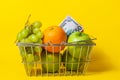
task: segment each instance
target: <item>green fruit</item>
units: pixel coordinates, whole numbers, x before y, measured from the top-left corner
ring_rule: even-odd
[[[32,54],[27,54],[26,61],[27,62],[32,63],[30,62],[34,62],[34,55]]]
[[[71,34],[68,39],[68,43],[74,42],[76,44],[86,44],[86,46],[69,46],[68,49],[70,55],[76,57],[74,58],[79,58],[80,55],[81,57],[81,58],[85,57],[89,54],[86,53],[89,53],[91,49],[91,47],[87,46],[87,44],[93,42],[89,39],[91,38],[86,34],[82,32],[75,32]],[[88,40],[89,41],[84,41],[84,40]],[[80,42],[75,42],[78,41]],[[81,41],[82,41],[82,42],[81,43]],[[81,53],[82,54],[80,54],[80,53]]]
[[[18,41],[21,41],[22,39],[27,37],[29,33],[29,31],[25,29],[22,30],[22,31],[18,33],[17,38]]]
[[[34,59],[35,61],[39,61],[40,60],[40,56],[36,55],[34,55]]]
[[[23,46],[19,46],[20,52],[24,52],[24,47]]]
[[[27,38],[25,39],[25,43],[31,43],[31,40]]]
[[[42,37],[43,39],[43,33],[39,31],[39,32],[36,33],[36,36],[41,39]]]
[[[21,39],[23,40],[20,40],[20,42],[25,43],[25,39]]]
[[[42,26],[41,22],[37,21],[35,21],[32,25],[32,27],[36,28],[40,28]]]
[[[36,46],[32,49],[34,49],[34,52],[39,53],[43,52],[42,51],[42,48],[38,46]]]
[[[91,52],[91,47],[87,46],[75,46],[77,47],[70,46],[72,47],[68,47],[70,55],[76,58],[80,58],[78,57],[82,58],[80,59],[85,58],[88,54],[89,56],[90,50]]]
[[[22,37],[25,38],[28,36],[29,32],[28,30],[24,29],[20,32]]]
[[[38,41],[39,44],[42,44],[42,40],[40,38]]]
[[[53,57],[53,53],[47,52],[47,54],[46,56],[46,52],[43,52],[41,56],[41,60],[43,64],[42,65],[43,70],[44,70],[46,73],[48,69],[48,72],[57,72],[59,69],[59,55],[61,54],[57,53],[59,54],[55,53]],[[60,63],[61,61],[61,56],[60,58]]]
[[[26,57],[26,64],[28,69],[30,69],[34,67],[34,55],[32,54],[27,54]]]
[[[22,39],[20,42],[25,43],[31,43],[31,40],[27,38]]]
[[[31,26],[27,25],[26,27],[25,25],[25,29],[29,32],[27,33],[31,33]]]
[[[20,53],[23,59],[24,58],[25,60],[26,56],[25,51],[23,46],[20,46],[19,49],[20,49]]]
[[[38,37],[34,34],[32,34],[27,38],[32,42],[37,42],[38,41]]]
[[[28,54],[32,54],[32,48],[30,47],[25,47],[25,48],[24,50],[24,46],[22,51],[24,54],[26,52]],[[31,41],[27,38],[23,39],[20,41],[23,43],[31,43]],[[25,52],[23,52],[23,51],[24,51]]]
[[[78,64],[78,59],[77,59],[73,57],[67,53],[68,54],[64,54],[63,57],[63,61],[67,70],[69,70],[76,71],[79,67],[78,66],[79,62]]]
[[[68,38],[68,43],[79,41],[90,40],[90,39],[89,35],[82,32],[75,32],[71,34]]]
[[[33,28],[32,32],[35,34],[41,31],[40,30],[39,28],[38,28]]]
[[[23,37],[21,33],[19,32],[17,35],[17,40],[20,41],[24,38]]]

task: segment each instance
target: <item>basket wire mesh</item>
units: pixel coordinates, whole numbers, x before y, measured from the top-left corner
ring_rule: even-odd
[[[90,52],[92,48],[92,47],[96,45],[94,42],[85,44],[76,44],[76,42],[74,43],[67,43],[63,42],[60,44],[53,44],[50,42],[49,42],[46,44],[30,43],[24,43],[18,42],[17,45],[19,48],[19,50],[21,54],[22,58],[22,62],[24,65],[26,72],[28,76],[49,76],[51,75],[56,76],[60,75],[58,76],[65,75],[77,75],[84,74],[88,66],[88,64],[90,61]],[[39,55],[39,59],[37,61],[33,60],[35,61],[26,61],[27,58],[29,58],[25,56],[29,54],[30,54],[34,56],[34,60],[35,59],[35,55],[36,55],[34,51],[35,46],[36,47],[40,48],[37,50],[39,50],[37,54],[38,57]],[[47,55],[50,53],[47,50],[48,47],[51,47],[52,49],[52,50],[51,54],[53,59],[51,60],[53,61],[49,61]],[[73,54],[72,56],[69,53],[69,52],[68,48],[72,46],[73,47],[74,47],[72,54]],[[77,61],[75,62],[74,63],[75,59],[75,55],[79,50],[79,55]],[[60,50],[59,53],[56,53],[54,51],[55,47],[59,47]],[[43,56],[42,55],[44,51],[44,54],[46,58],[45,59],[47,60],[43,61],[42,60]],[[55,54],[56,55],[58,54],[58,62],[56,62]],[[63,46],[65,47],[64,50],[61,50],[62,45]],[[70,60],[69,56],[70,56],[72,57]],[[44,70],[44,66],[45,68],[47,70]],[[51,71],[50,70],[49,72],[50,68],[52,68]],[[85,54],[84,58],[83,55],[83,54]],[[57,71],[56,68],[56,67],[58,67]],[[84,52],[85,47],[86,49]],[[85,42],[84,40],[83,42]],[[41,50],[42,48],[42,52]],[[44,49],[45,48],[47,49]],[[85,59],[82,59],[83,58]]]

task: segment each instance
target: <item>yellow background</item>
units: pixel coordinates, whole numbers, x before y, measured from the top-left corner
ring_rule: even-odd
[[[0,3],[0,80],[27,80],[56,79],[62,79],[60,80],[69,79],[74,80],[78,79],[85,80],[116,80],[120,79],[120,48],[120,1],[118,0],[58,0],[7,0],[1,0]],[[29,14],[33,15],[32,16],[30,20],[30,22],[37,20],[41,21],[43,24],[42,30],[43,30],[47,27],[53,25],[59,25],[60,22],[68,15],[72,16],[77,21],[84,26],[84,31],[89,34],[97,38],[96,43],[97,44],[94,48],[92,52],[92,58],[96,60],[96,61],[91,62],[91,63],[86,74],[87,75],[76,76],[72,77],[74,76],[50,77],[27,77],[26,73],[25,72],[23,64],[21,62],[21,58],[19,54],[19,51],[17,47],[14,42],[16,38],[16,34],[23,28],[26,20]]]

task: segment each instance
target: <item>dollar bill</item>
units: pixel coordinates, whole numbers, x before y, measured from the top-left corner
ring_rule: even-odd
[[[75,21],[72,17],[68,16],[60,23],[60,25],[59,26],[63,28],[67,35],[69,35],[74,32],[78,31],[82,31],[83,29],[83,27]]]

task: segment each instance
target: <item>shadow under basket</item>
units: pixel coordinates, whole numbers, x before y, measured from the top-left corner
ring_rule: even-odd
[[[93,41],[94,40],[89,40],[91,41],[82,41],[70,43],[66,43],[64,42],[60,44],[55,44],[49,43],[45,44],[31,43],[24,43],[18,42],[17,45],[19,48],[20,54],[22,58],[22,62],[24,65],[26,72],[28,76],[63,76],[61,75],[65,76],[80,75],[85,73],[88,65],[91,60],[90,59],[90,52],[92,49],[92,47],[96,45]],[[47,49],[50,48],[52,49],[52,52],[48,52]],[[54,51],[56,48],[59,49],[59,52],[54,52]]]

